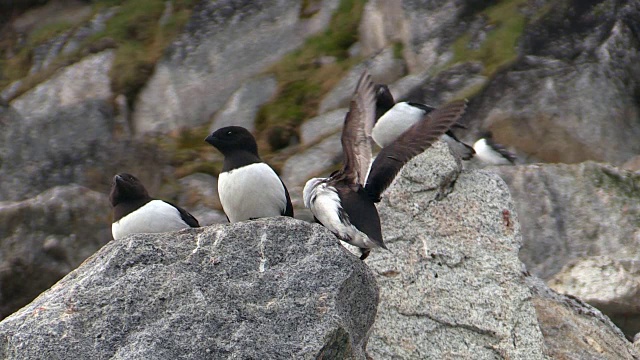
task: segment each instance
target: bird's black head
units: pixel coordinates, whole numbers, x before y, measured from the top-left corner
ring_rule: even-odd
[[[395,105],[395,101],[387,85],[385,84],[376,84],[374,88],[376,95],[376,120],[378,119]]]
[[[133,175],[126,173],[121,173],[114,176],[110,194],[110,202],[114,207],[120,203],[131,201],[135,201],[148,199],[149,195],[143,184]]]
[[[480,133],[480,138],[484,138],[490,140],[494,137],[493,136],[492,132],[488,130],[485,130]]]
[[[204,140],[216,148],[225,155],[227,155],[236,151],[246,151],[258,156],[258,152],[256,140],[248,130],[239,126],[227,126],[219,129],[215,131]]]

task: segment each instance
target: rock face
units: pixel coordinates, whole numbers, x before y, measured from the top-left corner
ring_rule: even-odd
[[[622,329],[629,338],[640,332],[640,272],[640,262],[637,258],[620,260],[607,256],[595,256],[577,260],[567,265],[548,282],[550,287],[559,293],[572,295],[579,298],[597,308],[604,313]]]
[[[364,350],[376,313],[378,292],[373,275],[365,264],[341,247],[334,236],[320,226],[282,217],[161,234],[136,235],[109,243],[77,269],[29,305],[0,323],[0,356],[4,359],[48,358],[53,359],[85,358],[104,359],[197,358],[344,359],[365,359]]]
[[[367,352],[375,359],[399,358],[530,359],[636,359],[638,355],[619,329],[597,310],[575,299],[554,293],[540,281],[528,275],[518,258],[518,251],[522,243],[516,208],[505,183],[495,174],[485,171],[463,171],[443,143],[438,143],[424,154],[411,161],[385,195],[380,211],[385,239],[390,251],[375,251],[366,262],[376,274],[380,288],[380,301],[378,314]]]
[[[314,146],[307,149],[291,157],[284,163],[282,177],[284,182],[293,186],[300,185],[304,186],[304,183],[312,177],[317,176],[322,173],[328,168],[337,164],[342,160],[341,132],[336,132]]]
[[[492,167],[507,183],[514,198],[521,223],[524,243],[519,256],[532,273],[544,279],[548,279],[555,274],[565,265],[581,257],[605,255],[619,259],[637,259],[640,240],[640,175],[618,169],[609,165],[588,162],[574,165],[548,164],[509,167]]]
[[[0,316],[4,318],[19,308],[30,302],[33,298],[64,276],[111,239],[109,214],[110,208],[107,196],[77,185],[69,185],[53,188],[31,199],[19,202],[0,202],[0,271]]]
[[[460,19],[465,7],[472,5],[473,1],[456,2],[443,0],[432,1],[422,0],[407,0],[390,2],[382,0],[368,1],[360,27],[360,34],[363,54],[368,55],[374,54],[395,43],[400,43],[404,46],[402,54],[411,72],[419,72],[446,63],[451,56],[446,49],[460,33],[459,26],[467,25]]]
[[[0,184],[0,200],[16,200],[35,195],[53,186],[78,182],[94,161],[99,161],[101,150],[108,146],[113,128],[113,108],[110,104],[111,93],[108,74],[113,58],[113,53],[109,51],[93,55],[78,63],[65,69],[52,78],[12,101],[11,106],[0,109],[0,133],[2,148],[0,158],[0,172],[3,180]]]
[[[266,76],[251,80],[241,86],[231,97],[219,113],[215,116],[212,124],[210,130],[214,131],[222,127],[234,125],[246,127],[250,132],[254,130],[256,116],[261,105],[267,102],[274,94],[277,89],[277,82],[275,78],[271,76]]]
[[[506,358],[519,359],[544,359],[544,341],[537,322],[536,314],[517,253],[521,241],[517,216],[506,185],[497,175],[479,171],[459,173],[460,168],[444,143],[439,143],[407,165],[396,182],[386,193],[380,210],[384,236],[390,251],[376,251],[367,262],[378,277],[381,295],[378,315],[367,351],[375,358],[444,358],[448,357],[482,359]],[[448,190],[453,190],[440,201],[435,201]]]
[[[306,37],[324,28],[337,4],[337,0],[323,0],[318,7],[319,11],[309,18],[301,19],[300,15],[303,2],[295,0],[273,0],[256,2],[247,0],[226,0],[211,2],[201,2],[194,10],[185,31],[167,51],[167,55],[156,66],[154,74],[140,95],[133,118],[134,129],[138,134],[154,131],[169,131],[178,128],[205,124],[211,115],[219,109],[244,81],[257,74],[285,54],[301,45]]]
[[[557,359],[577,360],[590,359],[623,359],[634,360],[640,358],[640,354],[609,319],[599,311],[576,298],[559,294],[549,289],[540,279],[533,277],[527,277],[527,281],[532,291],[532,299],[544,338],[544,343],[550,358]]]
[[[587,3],[573,0],[554,2],[541,19],[527,27],[521,41],[520,60],[494,78],[483,92],[471,102],[468,112],[468,119],[477,119],[472,124],[472,130],[492,129],[497,142],[515,146],[518,150],[544,162],[556,162],[575,163],[587,160],[604,161],[619,165],[640,152],[640,107],[637,101],[637,95],[640,88],[640,43],[638,21],[640,7],[637,2],[608,0]]]

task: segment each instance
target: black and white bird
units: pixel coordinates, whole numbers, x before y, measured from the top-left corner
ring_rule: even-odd
[[[372,137],[378,146],[382,148],[390,144],[413,125],[421,120],[435,108],[424,104],[413,102],[396,102],[387,85],[379,84],[376,87],[376,120],[375,125],[372,131]],[[474,148],[459,140],[451,130],[447,130],[442,138],[462,160],[468,160],[472,158],[475,153]],[[453,127],[463,127],[455,123]]]
[[[492,133],[488,131],[481,134],[481,138],[474,143],[473,147],[475,150],[477,155],[477,159],[483,163],[489,165],[514,165],[517,159],[515,155],[507,150],[505,147],[493,141]]]
[[[287,188],[274,170],[260,159],[256,141],[252,134],[245,128],[237,126],[219,128],[204,140],[220,151],[224,156],[223,167],[218,179],[218,191],[223,210],[231,223],[247,220],[267,217],[284,216],[293,217],[293,208]]]
[[[166,201],[151,198],[144,186],[135,176],[125,173],[121,173],[114,176],[110,194],[110,201],[113,207],[113,213],[112,234],[114,239],[119,239],[127,235],[139,233],[157,233],[181,230],[185,228],[200,226],[196,218],[182,208]]]
[[[372,248],[382,247],[386,249],[382,236],[380,220],[375,204],[404,165],[412,158],[426,149],[451,127],[462,115],[466,106],[464,101],[453,102],[424,116],[422,120],[415,124],[380,151],[371,165],[371,131],[375,121],[376,99],[374,85],[369,74],[365,71],[359,80],[350,104],[350,108],[345,118],[341,139],[344,159],[342,168],[327,178],[312,178],[306,184],[303,191],[304,205],[309,208],[317,221],[334,233],[338,238],[352,245],[359,247],[362,254],[360,258],[365,259]]]

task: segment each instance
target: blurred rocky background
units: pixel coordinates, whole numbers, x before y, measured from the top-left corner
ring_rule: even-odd
[[[222,157],[202,140],[213,129],[234,123],[252,129],[259,140],[261,156],[281,173],[291,192],[298,217],[309,220],[300,200],[302,186],[309,177],[328,173],[342,161],[339,134],[353,84],[364,67],[368,67],[376,81],[389,84],[394,97],[438,105],[459,97],[471,100],[459,137],[472,144],[485,129],[520,158],[518,166],[493,168],[508,185],[521,223],[523,240],[519,255],[529,271],[559,292],[577,297],[605,312],[631,341],[640,330],[640,3],[633,0],[512,0],[490,1],[462,0],[264,0],[166,0],[54,0],[0,1],[0,316],[5,317],[29,302],[111,239],[107,194],[113,174],[126,171],[140,177],[153,196],[179,202],[206,225],[225,221],[214,191]]]

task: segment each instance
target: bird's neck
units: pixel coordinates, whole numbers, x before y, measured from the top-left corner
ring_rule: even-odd
[[[239,168],[250,164],[263,162],[262,161],[259,156],[249,151],[239,150],[240,151],[235,151],[225,155],[222,172],[224,172]]]
[[[127,215],[143,206],[154,199],[149,197],[145,197],[134,200],[118,203],[113,209],[113,222],[115,222]]]

